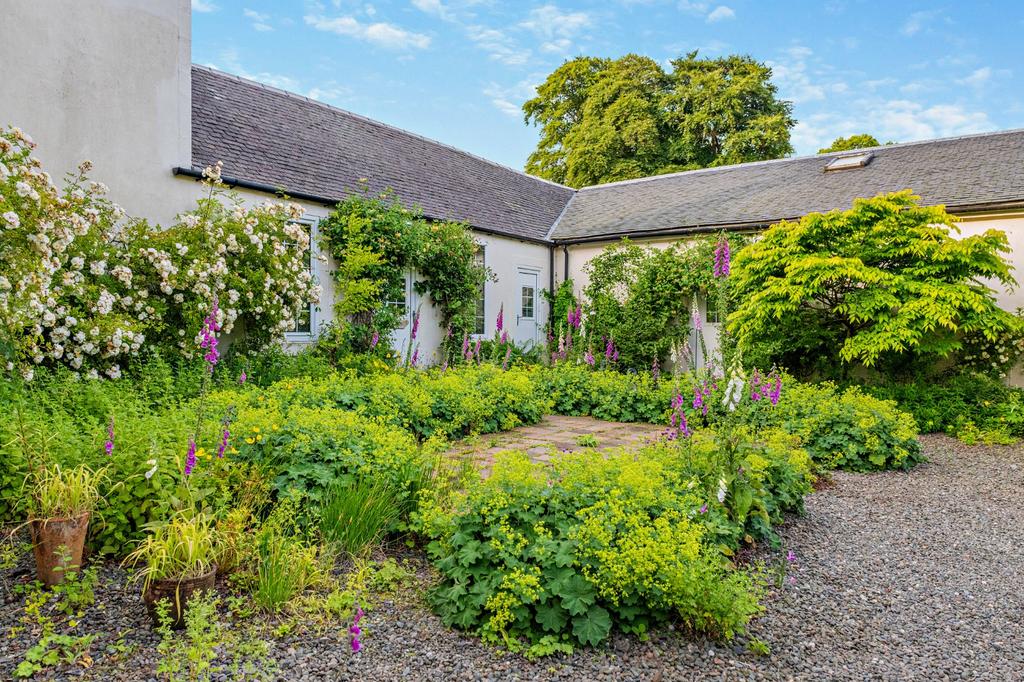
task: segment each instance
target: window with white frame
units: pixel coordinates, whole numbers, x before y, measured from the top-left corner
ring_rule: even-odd
[[[719,315],[717,295],[709,294],[704,297],[705,303],[705,319],[707,324],[717,324],[720,322]]]
[[[486,333],[486,302],[485,298],[486,286],[486,281],[481,281],[479,288],[476,304],[473,334],[482,335]],[[474,255],[474,264],[481,268],[485,268],[485,247],[480,245]]]
[[[295,321],[293,326],[287,333],[298,336],[308,336],[312,334],[314,309],[315,304],[311,303],[295,311]],[[309,247],[305,253],[305,266],[313,275],[313,255],[315,231],[314,220],[301,220],[299,221],[289,221],[293,224],[302,226],[309,238]],[[293,242],[286,242],[287,248],[294,248],[298,245]]]

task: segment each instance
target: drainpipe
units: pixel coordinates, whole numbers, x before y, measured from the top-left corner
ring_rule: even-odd
[[[551,297],[551,302],[549,302],[549,329],[553,328],[554,318],[554,311],[553,300],[555,292],[555,246],[549,246],[549,289]]]
[[[563,281],[569,279],[568,275],[569,267],[569,254],[568,245],[563,245],[564,259],[564,264]]]

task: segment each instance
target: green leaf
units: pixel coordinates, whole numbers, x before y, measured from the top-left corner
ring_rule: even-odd
[[[537,608],[536,620],[546,631],[553,632],[560,632],[565,626],[568,620],[569,615],[564,608],[552,601],[539,605]]]
[[[611,619],[608,611],[602,607],[596,605],[591,607],[583,614],[573,618],[573,634],[582,644],[596,645],[606,639],[611,629]]]
[[[470,566],[484,554],[480,551],[481,545],[480,541],[475,540],[471,540],[463,545],[458,552],[458,558],[460,563],[465,566]]]
[[[596,602],[596,590],[583,576],[575,575],[563,582],[558,593],[561,598],[561,604],[573,615],[580,615],[586,613],[589,606]]]

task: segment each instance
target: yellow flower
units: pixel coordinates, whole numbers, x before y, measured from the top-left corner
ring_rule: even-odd
[[[259,433],[261,429],[257,426],[253,426],[252,431],[255,433]]]
[[[279,430],[279,426],[276,424],[272,425],[272,431],[277,431]]]
[[[229,454],[238,454],[239,451],[235,447],[231,447],[229,451],[228,450]]]
[[[258,442],[262,441],[262,435],[257,435],[256,437],[256,441]]]
[[[196,456],[200,458],[208,458],[210,457],[209,453],[206,452],[204,448],[199,448],[196,453]]]
[[[250,444],[254,444],[255,443],[255,439],[251,438],[246,438],[246,443]]]

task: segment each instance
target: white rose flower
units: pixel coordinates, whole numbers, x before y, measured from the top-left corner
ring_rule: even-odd
[[[16,228],[20,226],[20,219],[18,215],[12,211],[8,211],[3,214],[3,218],[10,228],[12,229]]]

